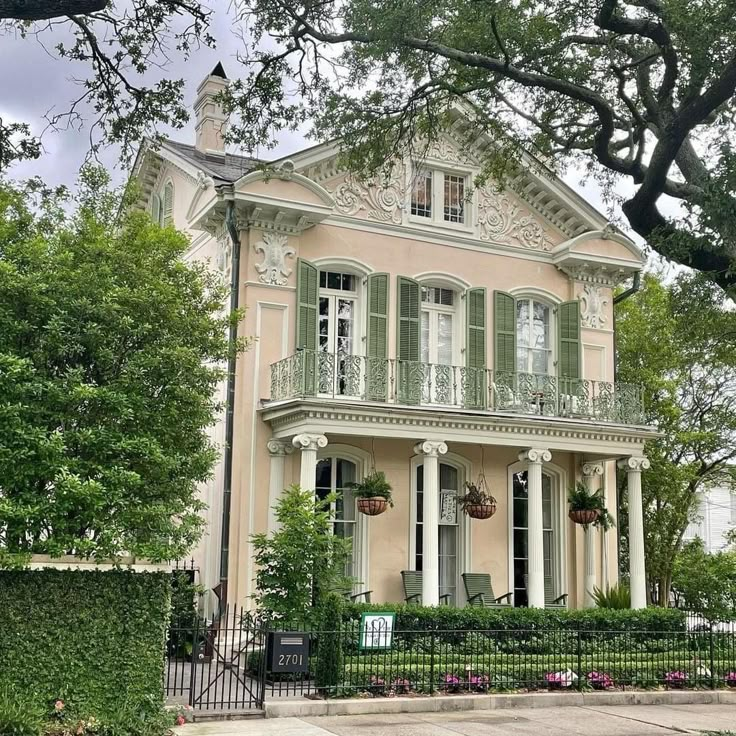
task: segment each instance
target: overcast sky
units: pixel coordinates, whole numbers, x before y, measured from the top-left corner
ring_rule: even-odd
[[[89,72],[85,65],[58,59],[32,38],[23,39],[4,36],[0,43],[0,116],[5,120],[21,120],[31,123],[34,133],[39,135],[45,126],[44,117],[49,110],[63,111],[70,101],[80,94],[79,86],[74,82],[74,77],[81,77]],[[89,129],[59,131],[46,131],[42,139],[45,151],[40,159],[15,165],[8,173],[11,177],[21,179],[38,175],[50,185],[64,184],[72,185],[89,149]],[[203,48],[194,52],[188,62],[176,58],[166,72],[170,78],[186,78],[185,100],[188,107],[192,106],[198,84],[220,60],[231,78],[243,71],[235,56],[242,42],[233,34],[226,12],[214,14],[212,28],[213,34],[218,41],[218,49]],[[597,185],[591,180],[582,185],[579,173],[570,170],[563,178],[605,214],[610,214],[602,200]],[[281,136],[278,148],[274,151],[261,151],[260,155],[266,158],[289,154],[310,143],[303,136],[295,133],[286,133]],[[126,173],[119,164],[117,151],[108,147],[100,153],[100,159],[113,173],[113,180],[118,183],[124,181]],[[179,141],[194,143],[192,120],[185,129],[164,132]],[[50,49],[60,40],[48,34],[46,42]],[[619,218],[616,224],[623,225]]]

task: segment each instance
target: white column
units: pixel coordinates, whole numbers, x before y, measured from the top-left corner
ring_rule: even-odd
[[[528,481],[527,522],[527,546],[528,564],[527,585],[528,607],[545,608],[544,583],[544,553],[542,487],[542,463],[551,461],[551,454],[548,449],[532,448],[519,453],[519,459],[527,464]]]
[[[618,461],[619,467],[627,471],[629,530],[630,584],[631,594],[631,609],[645,608],[647,604],[644,548],[643,513],[641,483],[641,472],[651,467],[648,459],[644,457],[630,457]]]
[[[426,606],[435,606],[439,604],[439,565],[438,556],[439,552],[438,541],[439,533],[438,529],[439,519],[439,456],[447,453],[447,445],[441,441],[426,440],[417,444],[414,449],[415,453],[424,455],[423,470],[423,506],[422,529],[423,535],[422,558],[422,603]]]
[[[285,459],[287,455],[293,452],[293,446],[287,441],[272,439],[267,442],[267,447],[270,457],[269,482],[267,529],[269,533],[277,530],[279,526],[275,516],[274,507],[278,501],[284,489]]]
[[[595,550],[596,528],[590,523],[584,529],[584,607],[589,608],[595,607],[593,592],[597,584],[596,571],[596,554]],[[593,488],[596,477],[602,477],[604,470],[603,463],[583,463],[582,470],[583,480],[590,494],[595,493],[597,489]]]
[[[295,448],[301,451],[300,466],[300,487],[304,490],[315,490],[316,478],[317,455],[318,449],[326,447],[328,443],[327,438],[323,435],[306,433],[297,435],[293,438],[292,443]]]

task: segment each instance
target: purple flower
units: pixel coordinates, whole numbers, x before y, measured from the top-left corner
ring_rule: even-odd
[[[665,682],[668,687],[679,688],[684,687],[687,682],[688,677],[686,673],[682,671],[671,671],[666,673],[665,678]]]
[[[725,676],[725,680],[726,684],[730,687],[736,687],[736,672],[730,670]]]
[[[590,685],[595,689],[610,689],[613,685],[613,681],[611,677],[605,673],[594,671],[588,672],[587,678]]]

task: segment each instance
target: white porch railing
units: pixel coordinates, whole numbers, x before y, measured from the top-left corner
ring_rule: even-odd
[[[642,391],[637,385],[579,379],[560,378],[549,375],[508,372],[369,357],[302,350],[271,365],[271,402],[306,397],[340,398],[412,406],[453,407],[555,417],[570,417],[633,425],[643,424]]]

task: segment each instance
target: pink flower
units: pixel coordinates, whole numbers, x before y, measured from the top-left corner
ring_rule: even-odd
[[[726,684],[730,687],[736,687],[736,672],[730,670],[725,676],[725,680]]]
[[[186,721],[185,717],[179,714],[176,718],[176,724],[177,726],[181,726],[185,725]]]
[[[59,699],[59,700],[55,701],[54,707],[56,712],[59,712],[63,710],[65,706],[63,701]]]
[[[595,671],[591,671],[587,676],[589,684],[595,689],[608,689],[613,687],[613,681],[611,677],[605,673]]]

